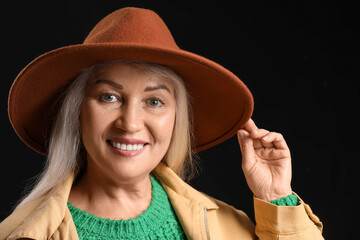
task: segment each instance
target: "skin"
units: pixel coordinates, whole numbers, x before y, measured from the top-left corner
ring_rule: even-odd
[[[70,194],[69,200],[74,206],[100,217],[114,219],[124,219],[135,218],[149,206],[151,199],[151,184],[149,176],[151,172],[158,164],[166,153],[171,140],[175,117],[175,105],[174,90],[172,84],[167,80],[155,78],[151,78],[145,74],[141,70],[131,66],[122,64],[115,64],[98,70],[93,76],[88,87],[82,106],[80,121],[83,143],[87,153],[87,168],[84,175],[73,187]],[[115,151],[109,143],[109,139],[115,138],[139,139],[147,143],[141,153],[134,156],[124,156]]]
[[[259,129],[251,118],[238,133],[238,138],[242,153],[242,168],[249,187],[255,196],[265,201],[269,201],[281,198],[292,194],[291,183],[291,178],[292,174],[291,169],[291,158],[290,151],[283,136],[279,133],[273,132],[263,129]]]
[[[82,106],[80,122],[83,143],[87,153],[87,168],[82,178],[74,184],[68,200],[75,206],[99,217],[113,219],[126,219],[135,218],[149,207],[151,199],[151,184],[149,175],[165,155],[171,140],[175,118],[175,106],[174,89],[170,82],[163,79],[151,78],[135,67],[121,64],[115,64],[97,70],[90,81]],[[289,149],[281,133],[270,132],[264,129],[259,129],[251,118],[238,133],[238,138],[242,154],[242,168],[248,184],[255,196],[266,201],[277,199],[291,194],[291,158]],[[135,156],[124,156],[115,152],[108,140],[114,138],[140,139],[147,142],[143,151]]]

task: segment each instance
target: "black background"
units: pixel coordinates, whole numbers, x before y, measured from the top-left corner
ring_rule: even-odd
[[[292,187],[321,219],[324,224],[324,238],[329,239],[349,239],[359,223],[358,213],[359,205],[356,196],[358,187],[359,133],[359,84],[360,44],[358,8],[346,1],[190,1],[87,1],[15,1],[3,3],[0,16],[1,66],[1,88],[0,111],[2,144],[1,173],[0,221],[10,213],[30,179],[43,169],[44,157],[27,148],[17,137],[8,120],[7,111],[7,100],[8,92],[14,78],[32,59],[46,52],[63,46],[81,43],[95,24],[112,11],[125,6],[134,6],[153,9],[162,17],[172,32],[177,43],[181,48],[201,55],[219,63],[239,76],[254,94],[255,106],[253,118],[259,127],[283,133],[291,150],[293,162],[293,174]],[[222,144],[200,153],[201,174],[190,183],[198,189],[243,210],[253,219],[252,195],[246,184],[241,168],[241,154],[235,136]]]

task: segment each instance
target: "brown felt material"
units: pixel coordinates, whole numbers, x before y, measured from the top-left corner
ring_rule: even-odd
[[[137,8],[122,8],[108,15],[95,26],[82,44],[68,46],[45,53],[34,60],[22,70],[15,80],[10,90],[8,106],[9,117],[13,127],[21,139],[30,147],[36,151],[46,155],[48,142],[51,128],[57,113],[58,107],[55,103],[66,88],[83,70],[93,65],[118,59],[143,61],[157,63],[170,67],[182,76],[191,97],[194,116],[195,146],[198,152],[222,142],[236,134],[237,130],[251,117],[253,109],[253,98],[249,90],[241,80],[227,69],[208,59],[193,53],[180,49],[175,42],[168,28],[159,16],[154,11]]]

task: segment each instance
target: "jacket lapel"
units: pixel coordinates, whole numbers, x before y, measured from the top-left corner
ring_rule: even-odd
[[[180,178],[168,167],[161,162],[156,168],[154,172],[161,182],[166,192],[188,238],[189,239],[208,239],[208,236],[206,228],[206,215],[205,211],[209,210],[218,209],[218,205],[203,194],[199,192],[187,184]]]
[[[45,239],[49,236],[51,236],[59,230],[59,226],[66,220],[72,217],[67,207],[67,202],[68,198],[74,178],[71,173],[64,181],[63,184],[60,184],[44,196],[14,212],[16,220],[20,218],[16,216],[20,216],[27,212],[28,212],[27,216],[23,221],[23,222],[16,226],[16,230],[8,237],[11,239],[26,238],[41,239]],[[69,234],[76,231],[74,224],[70,221],[66,226],[74,231],[67,231]],[[71,235],[71,239],[75,239],[76,236]]]

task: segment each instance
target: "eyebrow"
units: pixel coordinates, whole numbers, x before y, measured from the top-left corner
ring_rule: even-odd
[[[102,84],[107,84],[112,86],[118,89],[122,90],[123,88],[123,86],[122,85],[112,81],[104,79],[100,79],[95,82],[95,85]],[[165,85],[156,85],[154,86],[150,86],[146,87],[144,91],[146,92],[153,91],[161,89],[163,89],[171,93],[170,89]]]
[[[170,89],[168,87],[164,85],[156,85],[154,86],[150,86],[146,87],[144,91],[146,92],[149,91],[153,91],[161,89],[163,89],[169,92],[170,93],[171,93]]]
[[[122,85],[112,81],[103,79],[100,79],[96,81],[95,84],[95,85],[102,84],[107,84],[112,86],[118,89],[121,89],[122,91],[123,87]]]

